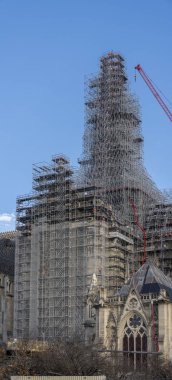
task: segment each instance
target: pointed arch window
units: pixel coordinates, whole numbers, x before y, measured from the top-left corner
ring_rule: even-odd
[[[123,351],[126,352],[147,352],[147,331],[146,326],[142,318],[137,314],[132,315],[134,316],[129,317],[125,325],[124,331],[123,342]]]

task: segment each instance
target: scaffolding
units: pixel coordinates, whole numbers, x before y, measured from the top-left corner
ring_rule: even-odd
[[[131,201],[136,205],[140,223],[145,224],[151,209],[163,202],[164,196],[156,187],[144,168],[142,152],[143,138],[141,132],[140,119],[137,102],[128,90],[127,79],[124,66],[124,60],[120,54],[111,52],[101,58],[100,63],[100,72],[97,76],[93,76],[87,83],[86,100],[86,122],[83,140],[83,154],[79,161],[80,167],[77,171],[71,168],[69,161],[64,155],[54,156],[50,164],[42,163],[33,166],[33,189],[32,194],[17,198],[17,230],[15,280],[15,337],[20,338],[55,339],[55,337],[67,339],[79,334],[83,335],[85,316],[84,302],[94,278],[98,288],[107,288],[109,298],[117,291],[138,267],[143,245],[143,237],[135,224]]]
[[[139,107],[137,101],[129,91],[126,76],[123,57],[119,53],[110,52],[100,59],[100,71],[97,76],[93,76],[86,82],[86,97],[85,102],[86,108],[85,129],[83,143],[83,153],[80,161],[81,171],[81,176],[86,184],[94,185],[96,189],[96,198],[104,204],[110,209],[109,222],[109,228],[113,228],[114,221],[118,230],[123,226],[124,235],[121,241],[118,236],[112,243],[116,242],[115,251],[115,256],[110,249],[109,262],[109,267],[107,270],[107,281],[111,289],[111,283],[116,283],[117,288],[125,281],[126,273],[137,270],[140,264],[140,257],[137,255],[139,247],[143,245],[143,237],[141,232],[135,224],[135,220],[132,206],[132,202],[137,209],[137,213],[140,224],[145,225],[147,215],[150,205],[154,205],[163,201],[163,195],[157,188],[145,169],[143,161],[143,137],[141,131],[141,124],[139,112]],[[124,262],[123,277],[121,269],[122,251],[126,245],[128,252],[125,256]],[[128,233],[130,229],[130,237],[133,242],[127,245],[125,242],[125,238]],[[117,255],[119,245],[121,245],[119,255]],[[120,276],[117,275],[117,266]],[[126,265],[129,269],[126,272]]]
[[[84,135],[83,150],[83,156],[81,162],[81,166],[84,173],[86,182],[94,184],[101,189],[101,193],[112,206],[118,215],[118,219],[124,222],[129,221],[130,223],[133,216],[129,200],[131,199],[137,206],[140,218],[143,218],[144,213],[144,209],[148,203],[162,199],[162,196],[149,176],[144,168],[142,151],[143,139],[141,132],[139,110],[137,102],[128,90],[127,79],[124,66],[124,60],[121,55],[111,52],[101,58],[100,63],[100,72],[97,76],[90,79],[87,84],[86,101],[86,126]]]
[[[164,203],[159,203],[150,206],[147,214],[145,223],[147,238],[147,256],[168,276],[172,278],[172,257],[171,253],[172,249],[172,194],[170,193],[164,192]],[[141,248],[140,251],[141,254]]]

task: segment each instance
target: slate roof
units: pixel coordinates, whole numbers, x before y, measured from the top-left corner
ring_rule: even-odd
[[[119,290],[118,295],[122,296],[126,296],[128,295],[130,290],[134,288],[135,289],[136,289],[139,294],[143,294],[154,293],[159,294],[161,289],[167,290],[166,291],[171,302],[172,302],[172,280],[168,277],[150,261],[147,261],[146,263],[142,265],[140,269],[134,274],[130,281],[126,284]]]

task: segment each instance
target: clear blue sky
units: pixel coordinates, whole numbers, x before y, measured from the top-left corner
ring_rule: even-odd
[[[148,74],[165,94],[172,100],[172,51],[171,47],[172,31],[172,0],[54,0],[0,0],[0,142],[1,154],[0,177],[1,181],[0,192],[0,230],[12,229],[15,210],[16,196],[25,194],[31,191],[32,183],[32,163],[50,160],[53,154],[64,153],[71,158],[72,164],[76,166],[77,160],[81,153],[84,124],[84,79],[91,73],[96,73],[98,69],[98,61],[100,56],[110,50],[118,51],[125,56],[131,90],[138,96],[142,112],[142,124],[145,141],[144,154],[146,167],[154,180],[160,188],[167,188],[172,187],[171,165],[172,159],[172,125],[140,77],[134,82],[134,66],[140,62]]]

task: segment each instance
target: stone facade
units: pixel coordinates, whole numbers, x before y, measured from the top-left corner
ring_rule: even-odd
[[[13,303],[14,287],[14,265],[15,243],[15,232],[6,232],[0,234],[0,343],[6,343],[13,335],[13,307],[14,301]]]
[[[134,275],[129,282],[125,285],[112,297],[107,297],[107,289],[99,289],[95,286],[91,288],[86,300],[87,308],[87,319],[85,323],[86,335],[86,341],[89,342],[93,341],[101,345],[105,348],[109,350],[138,353],[163,353],[166,358],[172,359],[172,327],[171,323],[172,317],[172,281],[168,278],[158,269],[151,263],[146,262]]]
[[[13,279],[11,276],[1,273],[0,276],[0,340],[4,343],[6,343],[8,339],[12,337],[13,331]]]

